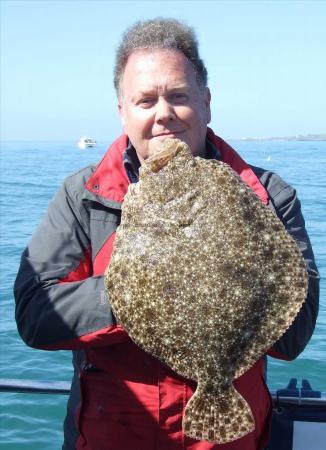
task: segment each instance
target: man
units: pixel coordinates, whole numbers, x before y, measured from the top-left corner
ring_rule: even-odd
[[[139,23],[127,31],[118,50],[115,71],[115,85],[118,96],[118,106],[125,134],[116,140],[97,167],[88,167],[67,179],[51,203],[47,213],[24,253],[15,285],[16,315],[19,332],[29,346],[44,349],[72,349],[75,370],[65,423],[65,438],[63,449],[112,450],[228,450],[251,450],[263,448],[267,444],[271,410],[271,402],[264,380],[265,363],[263,359],[235,381],[236,388],[249,402],[255,418],[255,431],[232,443],[219,445],[187,438],[182,432],[181,422],[185,405],[195,389],[195,383],[183,378],[135,345],[114,318],[104,291],[103,274],[109,262],[116,230],[120,220],[121,205],[129,184],[138,180],[138,168],[166,137],[175,137],[187,142],[193,154],[206,158],[221,159],[228,163],[280,218],[289,232],[296,240],[304,256],[309,274],[309,294],[299,314],[291,327],[269,352],[273,356],[292,360],[303,350],[313,332],[318,308],[318,273],[295,191],[276,175],[265,170],[248,166],[228,145],[206,126],[210,121],[210,92],[207,86],[207,71],[198,54],[197,43],[192,29],[175,20],[158,19]]]

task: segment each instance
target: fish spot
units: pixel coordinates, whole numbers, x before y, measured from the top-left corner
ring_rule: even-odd
[[[219,429],[219,434],[223,440],[224,439],[226,438],[226,430],[222,425]]]
[[[184,425],[184,430],[185,432],[189,432],[191,427],[191,423],[189,422],[185,422]]]
[[[215,436],[215,435],[213,430],[209,430],[208,433],[208,438],[210,441],[214,441],[213,440]]]
[[[228,405],[227,401],[223,400],[220,400],[219,403],[219,409],[221,413],[225,414],[228,410]]]

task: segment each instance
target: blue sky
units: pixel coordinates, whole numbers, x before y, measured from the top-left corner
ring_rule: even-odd
[[[112,83],[114,53],[123,31],[137,20],[160,16],[179,18],[195,28],[200,44],[201,53],[208,69],[212,100],[212,125],[215,131],[225,138],[249,136],[276,136],[326,132],[326,57],[326,1],[175,1],[43,0],[35,1],[1,0],[1,139],[7,140],[75,140],[86,133],[98,140],[111,141],[121,130]]]

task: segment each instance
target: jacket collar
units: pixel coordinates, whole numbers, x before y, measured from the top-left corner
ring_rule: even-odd
[[[124,134],[114,141],[97,167],[95,171],[87,181],[85,186],[88,192],[94,194],[101,201],[109,206],[116,208],[120,208],[130,183],[123,162],[123,154],[128,146],[128,137]],[[215,133],[208,127],[207,138],[214,145],[220,154],[222,161],[230,165],[233,170],[238,173],[242,180],[253,190],[263,203],[268,204],[268,195],[265,189],[253,171],[237,153],[223,140],[214,134]]]
[[[115,207],[119,207],[128,189],[130,183],[123,164],[123,154],[128,145],[128,137],[124,134],[113,142],[98,165],[95,171],[87,181],[85,186],[90,193],[94,194],[106,203],[109,201],[109,206]]]

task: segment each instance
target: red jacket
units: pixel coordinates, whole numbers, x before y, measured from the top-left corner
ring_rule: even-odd
[[[128,143],[127,137],[123,136],[114,142],[95,171],[88,168],[68,179],[51,204],[47,213],[24,253],[15,286],[17,324],[23,339],[34,347],[46,349],[73,349],[75,372],[65,425],[65,441],[63,449],[112,450],[214,450],[251,450],[263,448],[267,442],[271,411],[271,401],[264,379],[264,361],[260,360],[249,370],[234,382],[236,389],[246,398],[252,409],[256,424],[255,431],[232,443],[221,445],[191,439],[183,435],[181,425],[184,408],[195,389],[195,383],[186,380],[135,345],[121,326],[117,325],[106,298],[103,282],[103,274],[109,262],[116,228],[119,224],[121,205],[129,184],[122,157]],[[223,161],[227,162],[256,193],[264,203],[269,204],[278,214],[295,191],[278,178],[266,178],[266,172],[255,172],[223,141],[209,130],[207,137],[220,153]],[[312,332],[316,318],[318,301],[317,288],[318,274],[313,263],[308,269],[311,280],[308,297],[296,327],[305,329],[298,345],[304,347]],[[287,349],[292,338],[290,334],[270,350],[275,356],[288,358]],[[314,261],[310,244],[303,225],[296,241],[305,244],[305,260]],[[280,206],[270,195],[276,185],[284,192]],[[295,218],[299,223],[302,218],[300,209],[295,211]],[[266,180],[267,190],[260,180]],[[305,322],[304,328],[300,320]]]

